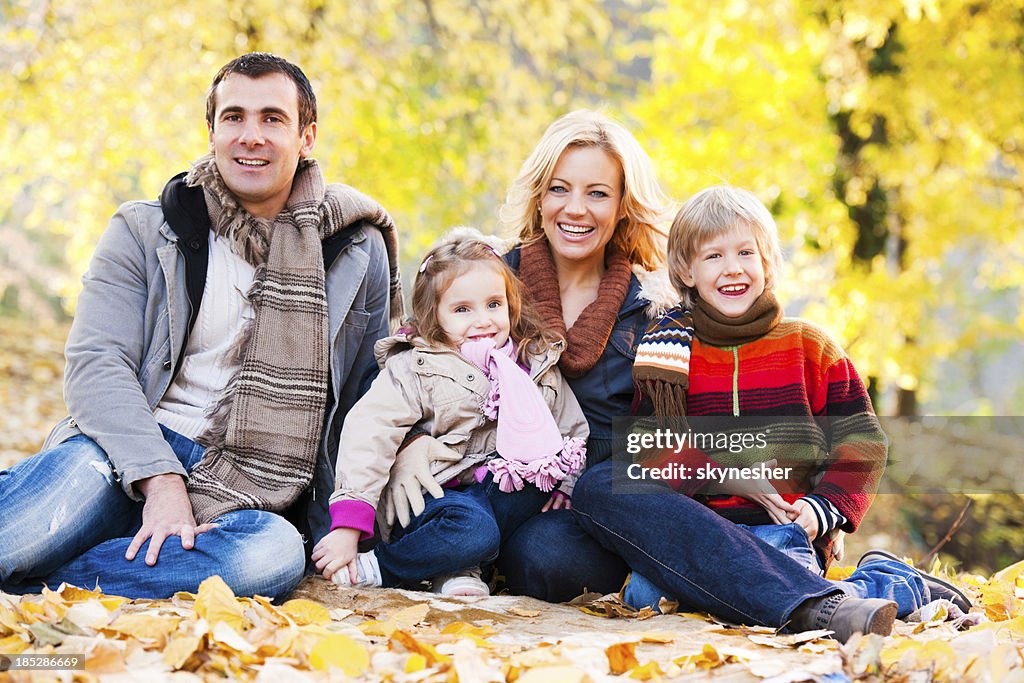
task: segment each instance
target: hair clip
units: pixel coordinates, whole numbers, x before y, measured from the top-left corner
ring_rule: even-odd
[[[424,260],[418,270],[420,274],[424,273],[430,261],[434,255],[432,252]]]

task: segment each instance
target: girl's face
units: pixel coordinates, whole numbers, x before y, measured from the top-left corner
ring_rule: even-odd
[[[621,217],[622,172],[617,161],[604,150],[595,146],[568,148],[561,156],[555,166],[551,180],[541,196],[540,207],[542,226],[556,260],[562,259],[577,262],[594,261],[598,268],[603,268],[605,247],[612,238],[617,223]]]
[[[455,278],[442,294],[438,305],[437,318],[450,344],[456,348],[466,341],[488,338],[493,339],[496,347],[502,347],[509,338],[510,320],[504,278],[497,268],[484,262],[474,261],[465,272]]]
[[[682,273],[682,280],[688,287],[696,289],[702,300],[727,317],[738,317],[747,312],[765,289],[765,273],[763,259],[752,231],[747,225],[736,225],[733,229],[721,236],[707,241],[696,252],[686,272]]]

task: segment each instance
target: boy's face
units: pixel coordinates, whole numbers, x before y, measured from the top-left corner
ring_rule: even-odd
[[[688,265],[688,271],[682,274],[682,280],[688,287],[696,289],[701,299],[724,315],[730,317],[738,317],[747,312],[765,289],[764,262],[752,231],[744,225],[737,225],[730,231],[701,245]]]

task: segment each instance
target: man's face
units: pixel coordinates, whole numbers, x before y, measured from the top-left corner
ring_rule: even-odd
[[[217,85],[214,122],[209,131],[209,144],[219,171],[227,187],[238,199],[241,205],[254,216],[272,219],[283,209],[290,192],[298,160],[311,152],[316,138],[316,122],[311,123],[303,130],[299,129],[297,88],[289,77],[281,73],[272,73],[254,79],[240,74],[230,74]]]

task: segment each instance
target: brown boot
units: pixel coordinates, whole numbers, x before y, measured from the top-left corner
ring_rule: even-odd
[[[844,643],[856,633],[869,633],[887,636],[891,634],[898,607],[895,602],[877,598],[865,599],[850,597],[840,593],[805,601],[791,615],[790,629],[798,632],[825,629],[833,631],[833,637]]]

